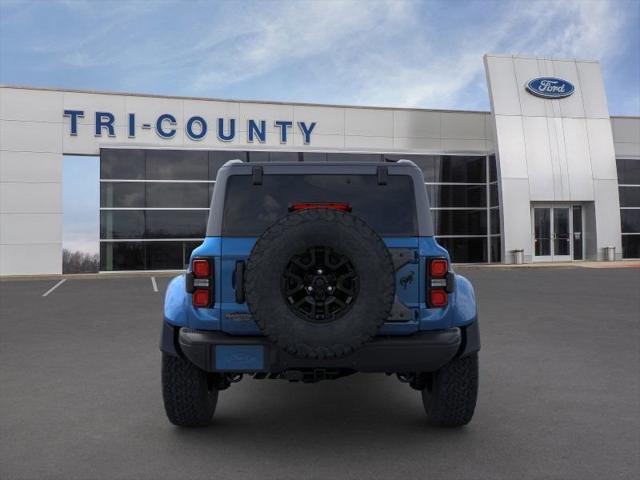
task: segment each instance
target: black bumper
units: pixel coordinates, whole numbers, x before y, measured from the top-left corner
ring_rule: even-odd
[[[258,372],[278,373],[289,370],[324,369],[348,369],[361,372],[394,372],[435,371],[450,361],[453,357],[467,355],[480,349],[477,321],[465,328],[454,328],[437,331],[422,331],[409,336],[394,336],[376,337],[353,353],[338,359],[305,359],[296,357],[276,347],[264,337],[256,336],[232,336],[222,332],[204,331],[173,327],[165,322],[161,344],[161,349],[167,353],[177,355],[183,355],[202,370],[214,372],[235,372],[239,373]]]

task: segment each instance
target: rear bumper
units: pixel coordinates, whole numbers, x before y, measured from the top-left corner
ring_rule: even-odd
[[[477,322],[465,328],[454,328],[436,331],[424,331],[408,336],[394,336],[376,337],[353,353],[338,359],[305,359],[296,357],[276,347],[264,337],[256,336],[232,336],[222,332],[196,330],[174,327],[164,322],[163,337],[161,341],[161,349],[167,353],[177,355],[182,354],[202,370],[213,372],[231,372],[238,373],[261,372],[279,373],[288,370],[329,369],[348,369],[361,372],[425,372],[437,370],[457,355],[467,355],[479,349],[479,343]]]

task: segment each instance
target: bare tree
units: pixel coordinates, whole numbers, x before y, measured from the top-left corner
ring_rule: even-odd
[[[99,270],[99,254],[92,254],[78,251],[72,252],[67,249],[63,249],[62,256],[62,269],[64,274],[71,273],[97,273]]]

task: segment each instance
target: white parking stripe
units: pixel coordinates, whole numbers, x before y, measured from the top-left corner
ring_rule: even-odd
[[[158,289],[155,277],[152,276],[151,279],[152,285],[154,292],[158,292]]]
[[[57,288],[61,285],[66,282],[66,279],[62,279],[56,284],[44,293],[43,293],[42,297],[46,297],[47,296]]]

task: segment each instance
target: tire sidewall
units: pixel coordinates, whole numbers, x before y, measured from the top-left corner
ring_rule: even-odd
[[[339,354],[339,350],[352,350],[374,335],[389,314],[395,293],[395,281],[391,257],[382,240],[364,221],[346,213],[323,209],[292,213],[267,230],[256,243],[249,258],[247,268],[247,300],[250,309],[264,333],[286,350],[313,355],[315,349],[326,347],[333,351],[325,354]],[[359,280],[359,291],[351,306],[335,320],[325,323],[317,323],[303,319],[291,310],[282,292],[281,279],[286,267],[294,255],[301,254],[314,245],[328,247],[350,259]]]

